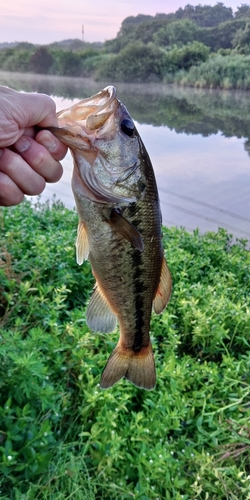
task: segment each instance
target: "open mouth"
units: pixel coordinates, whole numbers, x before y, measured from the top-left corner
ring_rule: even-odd
[[[81,101],[69,108],[60,112],[57,114],[58,118],[59,126],[65,128],[78,135],[90,135],[92,134],[105,124],[109,117],[112,115],[119,105],[119,103],[116,97],[116,89],[112,86],[108,86],[95,95]]]

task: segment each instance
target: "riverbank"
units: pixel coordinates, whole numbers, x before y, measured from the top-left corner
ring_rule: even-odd
[[[51,57],[54,63],[51,62],[51,67],[32,66],[31,62],[35,55],[29,50],[5,49],[0,50],[0,71],[31,73],[35,75],[39,74],[91,78],[97,82],[104,81],[138,83],[164,83],[197,88],[250,90],[250,55],[233,53],[223,55],[218,53],[202,56],[203,48],[196,47],[197,41],[192,48],[182,48],[183,54],[176,55],[177,48],[171,57],[171,50],[165,56],[161,48],[150,49],[146,46],[139,45],[136,52],[134,47],[128,47],[118,54],[108,54],[102,53],[91,55],[91,51],[87,51],[87,54],[60,51],[60,58],[53,50]],[[191,62],[186,67],[179,62],[181,57],[185,62],[189,56]],[[200,49],[201,56],[198,62],[197,53]],[[79,59],[76,65],[76,58]]]

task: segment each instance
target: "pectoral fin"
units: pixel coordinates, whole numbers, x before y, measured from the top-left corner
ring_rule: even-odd
[[[118,232],[137,249],[142,253],[144,249],[144,243],[141,235],[137,229],[115,209],[112,209],[110,219],[110,223],[114,229]]]
[[[78,228],[78,232],[76,242],[76,260],[79,265],[80,265],[88,258],[89,252],[89,247],[88,238],[85,226],[83,222],[79,221]]]
[[[93,331],[98,332],[109,333],[115,330],[117,321],[116,316],[112,311],[104,295],[100,289],[97,284],[90,301],[87,310],[86,316],[86,320],[88,325]]]
[[[163,258],[162,262],[162,266],[160,280],[158,288],[153,302],[154,310],[156,314],[160,314],[163,311],[167,304],[170,298],[171,294],[172,286],[172,282],[171,275],[166,262],[165,258]]]

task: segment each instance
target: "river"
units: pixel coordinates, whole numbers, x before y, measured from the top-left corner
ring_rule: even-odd
[[[157,84],[130,84],[116,83],[118,96],[127,107],[134,120],[151,158],[157,179],[161,203],[164,226],[183,226],[189,231],[199,228],[202,233],[209,231],[217,231],[218,227],[226,228],[234,237],[250,239],[250,94],[246,92],[190,89],[180,88]],[[34,75],[0,72],[0,84],[9,86],[17,90],[45,92],[55,100],[58,111],[74,103],[95,93],[112,82],[95,82],[90,79]],[[72,170],[72,160],[69,153],[63,161],[64,175],[57,184],[49,184],[41,196],[42,200],[51,199],[54,195],[70,208],[75,207],[70,185]]]

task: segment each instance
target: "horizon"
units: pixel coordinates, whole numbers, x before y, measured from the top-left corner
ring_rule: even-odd
[[[199,0],[190,2],[186,0],[156,0],[152,3],[148,0],[121,0],[115,4],[110,0],[104,3],[100,0],[96,0],[94,4],[87,4],[82,7],[82,0],[76,0],[70,7],[67,0],[61,0],[60,11],[48,0],[39,1],[35,3],[31,0],[17,0],[12,4],[1,6],[0,33],[0,43],[14,43],[27,42],[35,44],[44,45],[69,39],[82,39],[82,25],[84,25],[84,42],[102,42],[116,37],[122,22],[125,18],[141,14],[154,16],[159,13],[169,14],[177,11],[180,7],[184,8],[188,4],[195,6],[200,5]],[[234,13],[242,3],[237,0],[229,0],[222,2],[225,7],[231,7]],[[214,6],[219,2],[215,0],[211,0],[200,4]],[[27,11],[29,16],[23,14]]]

